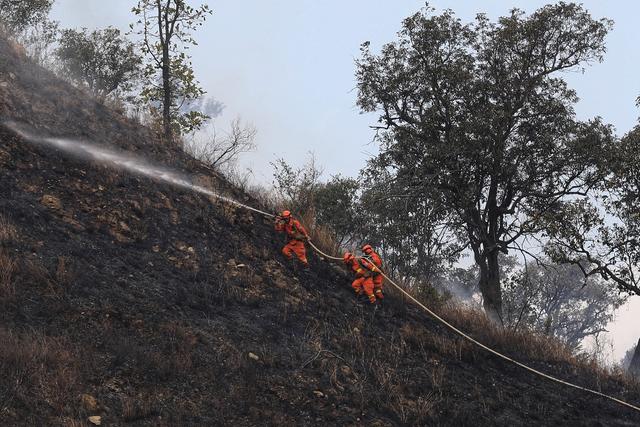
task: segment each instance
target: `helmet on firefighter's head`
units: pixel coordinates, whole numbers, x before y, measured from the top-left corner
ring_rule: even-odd
[[[282,211],[281,217],[285,219],[289,219],[291,216],[291,212],[289,210],[286,210]]]
[[[343,256],[343,260],[346,264],[347,263],[353,259],[354,259],[354,255],[353,254],[349,252],[345,252]]]
[[[366,254],[367,254],[373,251],[372,245],[366,244],[362,246],[362,251]]]

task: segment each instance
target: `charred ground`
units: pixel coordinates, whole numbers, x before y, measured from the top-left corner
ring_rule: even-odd
[[[0,125],[0,425],[88,425],[87,417],[99,414],[106,425],[639,425],[640,416],[611,402],[545,381],[470,346],[392,293],[381,310],[354,303],[345,272],[312,254],[312,271],[305,275],[285,263],[278,252],[283,242],[266,219],[189,192],[73,158],[51,148],[30,144]],[[9,43],[0,39],[0,117],[26,123],[46,135],[71,137],[132,151],[196,177],[196,181],[245,202],[258,203],[200,163],[159,143],[154,133],[102,105],[29,62]],[[560,377],[639,403],[638,389],[621,377],[613,377],[565,355],[560,346],[536,337],[506,337],[486,329],[480,317],[449,309],[454,321],[518,359]]]

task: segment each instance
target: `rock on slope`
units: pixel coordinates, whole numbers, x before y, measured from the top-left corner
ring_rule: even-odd
[[[610,402],[545,381],[467,345],[395,295],[377,310],[353,302],[348,276],[312,254],[312,271],[306,276],[286,265],[278,252],[283,238],[275,234],[269,221],[255,214],[223,205],[196,194],[69,157],[52,148],[31,145],[0,124],[0,425],[89,425],[89,417],[99,416],[103,425],[565,425],[639,425],[640,416]],[[67,136],[131,151],[196,176],[199,182],[244,201],[257,203],[202,165],[177,151],[162,146],[152,132],[112,111],[25,60],[11,44],[0,39],[0,118],[22,121],[46,135]],[[640,398],[616,379],[589,377],[584,369],[513,350],[512,355],[565,378],[638,402]]]

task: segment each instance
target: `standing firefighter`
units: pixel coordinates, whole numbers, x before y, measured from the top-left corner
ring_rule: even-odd
[[[374,294],[373,269],[377,267],[369,261],[363,258],[356,258],[352,253],[346,252],[343,257],[344,263],[356,274],[356,279],[352,282],[352,286],[357,296],[361,295],[364,293],[372,304],[376,304],[376,297]]]
[[[306,251],[304,242],[310,240],[305,229],[298,220],[294,219],[289,210],[284,210],[281,215],[276,217],[275,230],[281,232],[286,232],[288,239],[288,243],[283,247],[282,252],[287,259],[292,259],[293,253],[303,263],[305,267],[308,267],[308,262],[306,256]]]
[[[374,287],[375,292],[375,296],[379,299],[383,299],[384,297],[382,290],[383,290],[383,286],[384,278],[381,274],[383,270],[381,257],[374,251],[371,245],[365,244],[362,248],[363,253],[365,254],[365,258],[370,261],[377,267],[373,269],[373,276],[372,276]]]

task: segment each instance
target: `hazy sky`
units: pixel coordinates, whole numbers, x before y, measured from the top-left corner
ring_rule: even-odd
[[[215,121],[218,129],[224,129],[229,121],[238,115],[258,128],[257,152],[246,156],[242,164],[252,169],[257,182],[271,183],[271,161],[280,157],[295,165],[301,165],[309,152],[314,152],[318,163],[323,166],[327,176],[338,173],[355,176],[377,148],[371,143],[372,133],[368,126],[375,123],[376,115],[360,115],[355,103],[354,60],[358,57],[360,43],[369,40],[374,49],[394,39],[403,19],[421,8],[425,1],[411,0],[209,0],[214,13],[196,35],[200,45],[191,51],[197,76],[208,93],[226,105],[225,113]],[[636,124],[639,113],[633,102],[640,93],[640,82],[637,71],[640,67],[640,31],[637,27],[640,14],[640,2],[588,0],[581,3],[596,17],[609,17],[616,23],[607,40],[608,52],[603,63],[587,68],[584,73],[567,73],[567,79],[581,98],[576,110],[581,119],[599,116],[616,127],[619,134],[625,133]],[[126,30],[133,18],[130,12],[135,0],[57,0],[52,15],[65,27],[104,27],[110,25]],[[530,12],[549,2],[534,0],[453,1],[435,0],[429,3],[438,9],[450,8],[466,22],[480,12],[486,12],[491,19],[505,14],[515,6]],[[640,313],[640,297],[636,297],[629,308],[620,311],[619,320],[612,327],[615,357],[619,358],[640,336],[640,322],[634,319],[633,313]]]

